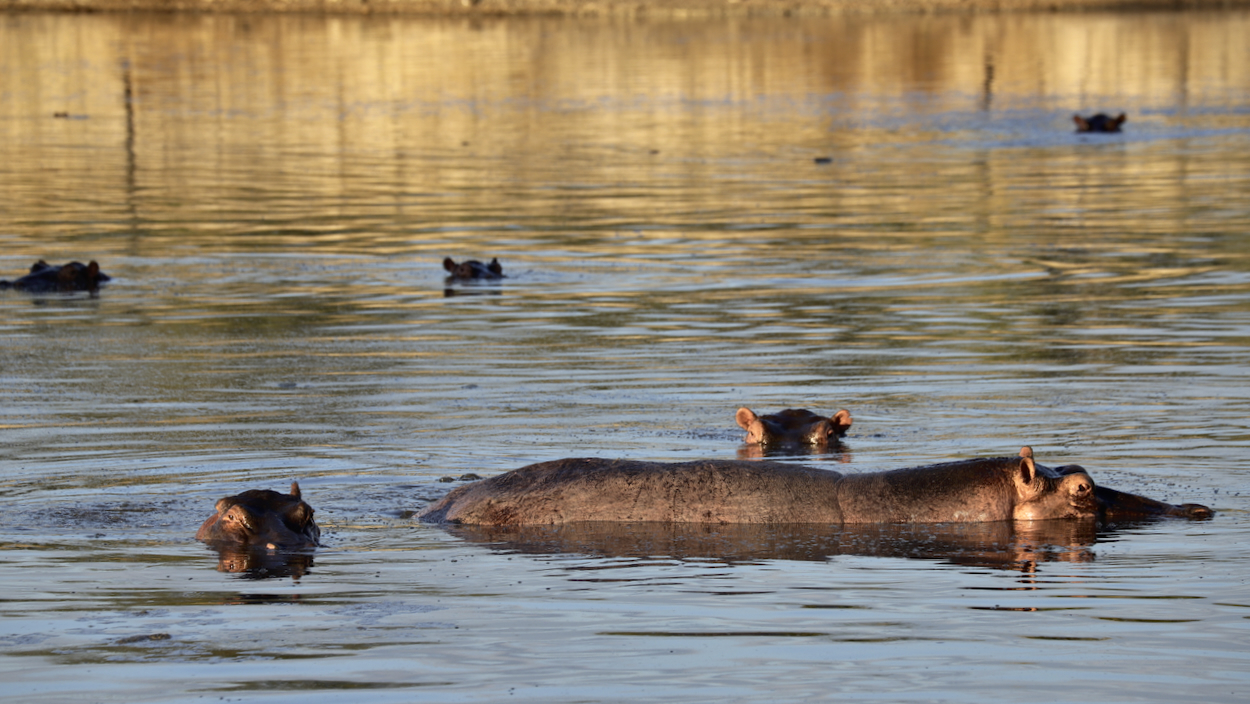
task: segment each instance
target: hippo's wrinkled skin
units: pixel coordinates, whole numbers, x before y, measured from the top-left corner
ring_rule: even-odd
[[[290,495],[268,490],[250,490],[218,500],[214,514],[203,523],[196,535],[196,539],[214,546],[250,549],[293,550],[313,548],[319,544],[320,531],[313,519],[314,509],[301,499],[301,493],[297,482],[292,482]]]
[[[109,276],[100,271],[98,263],[93,260],[87,265],[74,261],[61,265],[49,265],[46,261],[40,260],[30,267],[30,272],[14,281],[0,280],[0,289],[11,288],[34,293],[83,291],[96,292],[100,285],[110,280]]]
[[[496,258],[492,259],[489,265],[476,260],[467,260],[458,264],[449,257],[443,260],[443,266],[452,279],[475,280],[495,280],[503,278],[502,267]]]
[[[456,489],[418,515],[423,521],[486,525],[558,524],[590,521],[734,524],[824,523],[829,524],[908,523],[950,523],[1095,517],[1098,511],[1092,479],[1077,468],[1063,474],[1035,464],[1030,452],[1019,457],[980,459],[884,472],[848,475],[796,465],[768,462],[709,460],[673,464],[625,460],[567,459],[536,464]]]
[[[1077,115],[1073,115],[1073,120],[1077,127],[1077,132],[1096,132],[1109,133],[1120,132],[1120,127],[1127,119],[1126,114],[1122,113],[1114,118],[1104,113],[1099,113],[1087,118]]]
[[[852,425],[852,419],[848,410],[840,410],[831,417],[824,417],[805,409],[786,409],[774,414],[758,415],[744,406],[736,411],[736,422],[747,432],[743,442],[762,445],[797,444],[820,447],[836,443]]]

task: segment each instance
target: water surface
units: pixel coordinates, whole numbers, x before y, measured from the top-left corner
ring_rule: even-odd
[[[1250,676],[1245,450],[1250,339],[1250,14],[1234,12],[658,22],[563,20],[446,22],[372,18],[7,15],[0,24],[0,193],[0,277],[15,278],[35,260],[97,259],[114,280],[96,296],[0,293],[0,649],[4,693],[24,701],[176,701],[242,697],[272,701],[693,701],[1242,701]],[[738,407],[850,409],[856,421],[840,452],[801,459],[852,473],[1016,451],[1027,443],[1047,465],[1080,463],[1104,484],[1158,498],[1212,504],[1216,519],[1083,529],[949,526],[866,532],[814,528],[486,534],[419,525],[410,516],[468,471],[486,476],[540,460],[579,455],[665,460],[747,455],[732,414]],[[190,539],[216,499],[248,488],[284,488],[294,479],[316,509],[326,547],[293,568],[219,573],[216,554]],[[442,257],[500,258],[508,278],[496,285],[447,284]],[[1071,115],[1102,110],[1130,115],[1122,135],[1074,135]]]

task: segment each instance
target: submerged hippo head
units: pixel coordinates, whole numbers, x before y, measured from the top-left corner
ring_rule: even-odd
[[[1145,519],[1166,516],[1203,520],[1214,516],[1214,511],[1205,505],[1190,503],[1175,505],[1103,486],[1095,486],[1094,492],[1098,515],[1101,520],[1109,522]],[[1085,474],[1084,468],[1078,465],[1066,465],[1049,470],[1059,475]],[[1021,455],[1033,456],[1030,448],[1026,447],[1021,449]]]
[[[307,549],[319,545],[320,531],[313,519],[314,509],[302,500],[298,482],[292,482],[290,495],[268,490],[251,490],[218,500],[214,514],[203,523],[196,535],[196,539],[220,547],[224,546],[246,548],[283,549]]]
[[[1086,118],[1075,114],[1072,119],[1077,126],[1077,132],[1101,132],[1108,133],[1119,132],[1121,126],[1127,119],[1126,114],[1122,113],[1114,118],[1104,113],[1099,113]]]
[[[496,258],[492,259],[489,265],[476,260],[467,260],[458,264],[449,257],[443,260],[443,267],[454,279],[498,279],[503,278],[502,267]]]
[[[1071,466],[1069,472],[1063,473],[1034,463],[1032,448],[1025,446],[1021,450],[1017,469],[1011,473],[1016,493],[1016,500],[1012,516],[1016,520],[1044,520],[1070,518],[1093,518],[1098,512],[1094,483],[1091,477],[1080,466]]]
[[[774,414],[760,416],[743,406],[736,412],[736,421],[747,433],[743,441],[749,444],[771,445],[776,444],[801,444],[819,447],[834,443],[852,426],[852,419],[848,410],[840,410],[831,417],[824,417],[805,409],[787,409]]]
[[[35,293],[46,292],[97,291],[100,285],[110,280],[109,276],[100,271],[98,263],[93,260],[87,265],[74,261],[61,265],[49,265],[46,261],[40,260],[31,266],[28,274],[13,281],[0,281],[0,288],[11,288]]]

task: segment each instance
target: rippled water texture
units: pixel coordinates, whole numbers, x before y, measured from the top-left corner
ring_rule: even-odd
[[[0,16],[0,278],[15,278],[35,261],[97,260],[114,280],[96,296],[0,292],[0,692],[16,701],[529,701],[1243,701],[1250,693],[1247,429],[1250,294],[1250,14],[1233,12],[739,21],[427,21],[288,17]],[[839,452],[800,458],[851,473],[1017,451],[1027,443],[1047,465],[1081,463],[1103,484],[1163,499],[1212,504],[1214,520],[1113,526],[944,526],[876,529],[580,527],[525,531],[446,530],[413,522],[412,514],[469,472],[487,476],[535,461],[580,455],[668,460],[748,455],[732,415],[740,407],[849,409],[856,420]],[[217,498],[249,488],[283,488],[295,478],[316,510],[325,545],[313,557],[228,573],[193,535]],[[442,257],[500,259],[508,278],[493,284],[447,285]],[[1129,114],[1121,135],[1075,135],[1075,111]]]

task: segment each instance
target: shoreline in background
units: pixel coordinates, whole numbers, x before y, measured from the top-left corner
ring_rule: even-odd
[[[260,13],[291,13],[345,15],[397,15],[454,17],[527,16],[604,16],[677,18],[735,16],[807,16],[860,15],[899,13],[974,13],[1151,10],[1224,10],[1250,7],[1250,0],[0,0],[0,12],[166,12],[255,14]]]

